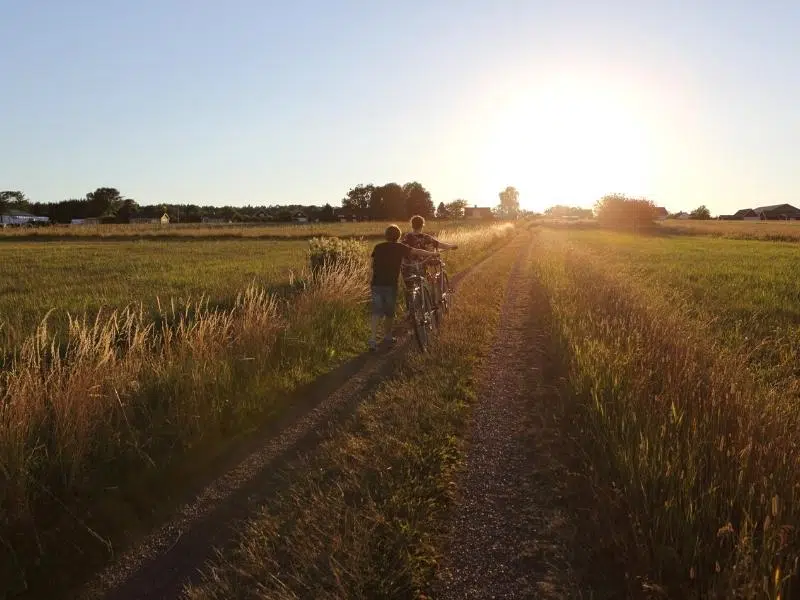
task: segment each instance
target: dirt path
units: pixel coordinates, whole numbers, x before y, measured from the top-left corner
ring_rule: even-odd
[[[570,419],[562,408],[567,404],[561,396],[563,368],[558,364],[547,324],[550,311],[547,299],[530,266],[531,248],[521,254],[512,272],[496,340],[485,365],[473,423],[465,469],[459,484],[460,496],[451,524],[452,532],[440,579],[436,584],[435,597],[450,600],[480,599],[625,597],[619,588],[608,590],[605,584],[597,586],[588,566],[598,553],[585,549],[592,545],[577,515],[588,500],[583,478],[575,473],[578,452],[564,423]]]
[[[394,349],[373,355],[365,353],[318,379],[298,394],[298,400],[289,411],[257,439],[231,457],[219,471],[223,474],[207,484],[167,522],[89,581],[74,597],[84,600],[103,598],[118,600],[165,599],[178,597],[187,583],[196,581],[205,562],[214,556],[215,549],[224,547],[233,539],[236,527],[278,490],[283,483],[280,473],[302,454],[313,450],[332,425],[351,413],[377,384],[392,373],[414,341],[405,329]],[[452,278],[454,285],[478,264]]]

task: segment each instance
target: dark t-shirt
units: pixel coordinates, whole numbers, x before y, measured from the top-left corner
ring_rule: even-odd
[[[372,253],[373,265],[373,272],[372,285],[397,287],[398,278],[402,261],[410,256],[412,248],[406,245],[396,242],[384,242],[376,245]]]

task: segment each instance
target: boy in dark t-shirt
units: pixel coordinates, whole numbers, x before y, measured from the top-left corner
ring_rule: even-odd
[[[386,318],[384,333],[384,341],[391,343],[395,340],[392,335],[393,321],[395,314],[398,280],[402,261],[410,257],[433,257],[435,253],[398,243],[401,233],[400,229],[395,225],[390,225],[385,232],[386,242],[377,244],[372,253],[372,262],[373,274],[371,284],[372,303],[371,336],[369,342],[370,349],[374,351],[377,347],[377,330],[379,321],[382,316]]]

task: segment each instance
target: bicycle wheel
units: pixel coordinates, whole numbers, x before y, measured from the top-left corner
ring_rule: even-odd
[[[423,290],[423,296],[427,325],[430,331],[437,331],[441,323],[440,324],[441,315],[434,301],[433,293],[429,286],[425,286]]]
[[[446,272],[442,269],[439,280],[441,301],[441,309],[442,315],[447,315],[451,307],[452,301],[452,290],[449,282],[449,278]]]
[[[423,291],[421,287],[415,287],[410,294],[411,301],[408,310],[414,335],[420,350],[423,352],[426,350],[428,342],[428,332],[426,327],[423,295]]]

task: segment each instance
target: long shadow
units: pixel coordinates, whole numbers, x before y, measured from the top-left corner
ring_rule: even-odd
[[[267,427],[214,465],[214,472],[225,474],[207,486],[195,486],[185,497],[191,499],[183,508],[178,519],[167,524],[143,544],[144,554],[135,550],[122,560],[123,566],[113,564],[106,574],[108,579],[95,582],[83,597],[105,597],[117,599],[162,598],[177,598],[184,585],[198,579],[200,567],[215,555],[215,549],[228,547],[235,540],[236,526],[287,485],[283,472],[296,460],[326,438],[332,425],[345,419],[353,413],[359,404],[380,382],[394,371],[411,342],[407,335],[388,353],[376,355],[362,354],[350,360],[291,394],[287,411]],[[119,577],[120,572],[132,574],[129,578]]]

